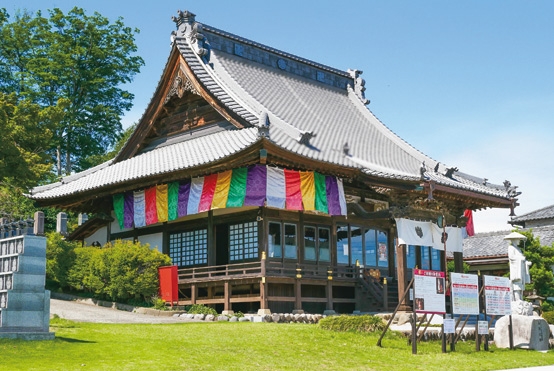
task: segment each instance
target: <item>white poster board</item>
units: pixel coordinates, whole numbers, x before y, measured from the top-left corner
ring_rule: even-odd
[[[473,274],[451,273],[451,289],[453,309],[453,313],[458,314],[475,315],[479,315],[479,295],[478,276]]]
[[[478,335],[487,335],[489,334],[488,321],[478,321]]]
[[[453,319],[444,319],[443,323],[444,333],[447,334],[453,334],[456,332],[455,329],[455,320]]]
[[[487,315],[511,315],[511,286],[509,278],[505,277],[488,276],[484,275],[485,295],[485,303]]]
[[[428,313],[443,314],[446,312],[445,307],[445,273],[440,271],[423,270],[419,269],[414,269],[414,301],[415,311],[418,313]]]

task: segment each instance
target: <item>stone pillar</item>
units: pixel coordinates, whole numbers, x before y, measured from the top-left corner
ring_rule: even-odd
[[[5,223],[7,219],[5,218],[0,218],[0,239],[6,238],[7,234],[7,227]]]
[[[80,226],[88,221],[88,215],[85,213],[79,213],[78,216],[78,226]]]
[[[57,232],[63,235],[67,235],[67,214],[63,212],[61,212],[57,214],[56,231]]]
[[[18,224],[17,222],[13,222],[9,224],[10,227],[9,232],[9,236],[7,237],[12,237],[17,236],[18,230]]]
[[[30,218],[29,218],[25,220],[25,230],[24,234],[27,235],[32,235],[34,232],[34,219]]]
[[[34,235],[41,236],[45,235],[44,234],[44,213],[41,211],[37,211],[34,215],[34,225],[33,227]]]

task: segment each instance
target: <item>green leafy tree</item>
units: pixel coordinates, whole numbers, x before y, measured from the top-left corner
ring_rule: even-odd
[[[7,94],[0,92],[0,131],[2,135],[2,144],[0,148],[0,181],[4,184],[8,184],[15,187],[29,187],[44,179],[51,170],[51,163],[48,151],[52,138],[52,129],[55,125],[63,116],[62,108],[64,104],[44,108],[27,100],[18,100],[15,93]]]
[[[134,124],[125,129],[112,149],[101,155],[94,155],[83,158],[81,162],[84,167],[90,168],[96,166],[114,158],[119,152],[123,147],[136,128],[136,124]]]
[[[122,130],[120,120],[123,112],[131,108],[134,95],[122,89],[122,85],[131,81],[144,63],[141,57],[133,55],[137,50],[133,37],[140,31],[125,26],[121,17],[112,23],[100,14],[87,15],[83,9],[75,7],[66,14],[56,8],[49,11],[49,18],[45,18],[39,11],[34,15],[18,12],[12,22],[5,8],[0,10],[0,88],[3,92],[16,94],[19,101],[26,99],[43,107],[54,107],[64,101],[63,114],[52,129],[52,137],[48,151],[57,164],[58,175],[62,175],[62,166],[67,174],[74,170],[83,170],[88,165],[82,160],[88,156],[101,155],[115,144]]]
[[[527,237],[527,241],[521,241],[519,247],[522,251],[528,261],[532,263],[530,268],[531,284],[527,284],[526,290],[536,290],[537,294],[545,297],[554,296],[554,275],[552,269],[554,265],[554,245],[550,246],[545,246],[541,245],[539,238],[534,236],[531,229],[530,231],[517,231]]]

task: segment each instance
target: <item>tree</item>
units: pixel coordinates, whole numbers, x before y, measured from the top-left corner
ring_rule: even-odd
[[[48,148],[52,139],[52,128],[63,116],[63,103],[52,107],[42,108],[26,99],[18,101],[15,93],[7,94],[0,92],[0,133],[2,133],[2,144],[0,148],[0,183],[16,187],[22,187],[31,186],[42,180],[51,169],[51,164],[48,154]]]
[[[103,154],[115,144],[122,130],[120,120],[123,112],[131,108],[134,95],[121,88],[122,84],[129,83],[144,63],[141,57],[133,55],[137,50],[133,36],[140,31],[125,26],[121,17],[112,23],[100,14],[86,15],[83,9],[75,7],[65,15],[58,7],[49,11],[50,18],[44,18],[39,11],[34,17],[27,13],[17,13],[12,23],[8,21],[10,17],[5,9],[0,9],[0,90],[6,93],[14,93],[19,101],[26,99],[42,107],[55,107],[64,101],[63,114],[52,129],[52,138],[47,152],[56,163],[58,175],[62,175],[62,166],[66,174],[85,169],[87,165],[85,157]]]
[[[528,231],[517,231],[528,238],[526,241],[521,241],[519,247],[522,251],[528,261],[532,263],[530,268],[531,284],[527,285],[526,290],[536,290],[537,294],[545,297],[554,296],[554,275],[552,270],[554,265],[554,245],[550,246],[542,246],[539,239],[533,235],[532,230]]]
[[[112,149],[108,150],[105,154],[99,155],[94,155],[83,158],[81,162],[86,168],[90,168],[96,166],[114,158],[118,154],[134,131],[136,127],[136,123],[124,130],[119,137],[117,142]]]

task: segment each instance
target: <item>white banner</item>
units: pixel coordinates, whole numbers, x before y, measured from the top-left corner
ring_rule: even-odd
[[[415,221],[407,219],[395,219],[397,227],[398,234],[399,244],[415,245],[424,246],[433,246],[433,236],[431,227],[432,223],[430,222],[425,222]]]
[[[461,228],[455,227],[445,227],[444,230],[437,225],[432,222],[432,227],[433,243],[432,247],[438,250],[444,250],[444,245],[446,241],[446,251],[457,252],[463,252],[463,239],[462,232]]]

